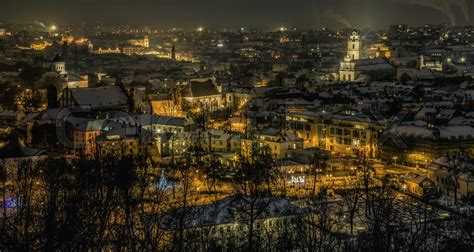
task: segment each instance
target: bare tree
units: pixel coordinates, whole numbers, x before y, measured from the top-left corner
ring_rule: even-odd
[[[340,243],[339,239],[339,235],[341,227],[339,220],[342,213],[342,206],[336,202],[332,202],[323,194],[321,194],[317,197],[310,197],[303,201],[305,208],[305,210],[303,215],[296,227],[297,232],[300,239],[300,246],[308,251],[334,251]]]
[[[254,250],[258,248],[259,238],[258,233],[255,229],[257,220],[262,217],[266,209],[272,200],[271,188],[274,177],[273,169],[274,165],[270,151],[267,147],[260,148],[253,144],[252,149],[249,157],[241,157],[238,164],[235,178],[231,185],[235,195],[234,207],[238,213],[238,219],[243,228],[242,232],[246,233],[246,248],[250,250]]]
[[[318,180],[318,176],[326,172],[327,167],[327,163],[329,159],[328,155],[322,150],[318,150],[312,154],[310,168],[308,171],[313,178],[312,190],[311,191],[311,196],[314,197],[316,193],[316,187]]]
[[[35,240],[42,228],[37,224],[39,219],[36,210],[37,207],[35,197],[37,196],[38,180],[34,180],[37,176],[37,171],[32,163],[15,158],[9,160],[13,162],[12,166],[7,167],[6,160],[2,163],[2,171],[4,178],[2,189],[2,224],[0,228],[1,234],[0,248],[7,250],[31,250],[38,249],[38,245]],[[6,186],[5,182],[11,182],[12,186]]]
[[[342,197],[344,201],[347,210],[350,228],[350,234],[353,235],[354,233],[354,221],[356,217],[357,212],[358,213],[361,195],[361,188],[360,183],[357,181],[351,185],[352,188],[345,190],[340,191],[339,193]]]
[[[402,225],[400,225],[401,217],[396,205],[396,192],[387,181],[383,181],[381,186],[375,188],[371,188],[369,197],[370,201],[365,202],[367,207],[365,217],[363,221],[366,226],[366,229],[359,239],[358,244],[361,248],[373,251],[392,251],[393,240],[395,236],[400,234],[399,232]]]

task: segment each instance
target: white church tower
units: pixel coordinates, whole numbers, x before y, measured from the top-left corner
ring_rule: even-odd
[[[339,75],[339,81],[348,81],[350,82],[355,81],[360,72],[356,68],[356,62],[362,58],[362,43],[360,34],[357,30],[353,30],[348,40],[347,55],[340,64]]]
[[[362,43],[360,35],[356,30],[353,30],[353,31],[349,38],[348,43],[348,56],[353,60],[358,60],[362,58]]]

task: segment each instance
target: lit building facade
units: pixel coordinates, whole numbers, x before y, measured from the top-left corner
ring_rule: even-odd
[[[428,69],[432,71],[441,72],[443,71],[443,65],[442,61],[435,59],[430,58],[423,55],[420,55],[417,62],[418,66],[418,69]]]
[[[92,52],[95,54],[100,54],[98,55],[107,54],[121,54],[122,52],[118,47],[114,49],[109,48],[107,49],[98,48],[98,49]]]
[[[82,130],[75,130],[74,133],[74,154],[77,155],[82,155],[86,157],[94,157],[96,149],[96,137],[98,137],[102,132],[101,130],[93,129],[86,129]]]
[[[362,58],[362,42],[361,37],[358,31],[354,30],[350,36],[349,36],[347,52],[350,59],[354,61],[354,60],[358,60]]]
[[[188,105],[192,107],[203,107],[210,111],[214,111],[219,109],[223,107],[225,101],[222,94],[220,89],[214,79],[196,79],[192,80],[187,84],[184,87],[181,91],[181,96],[184,102]]]
[[[362,43],[360,35],[355,29],[349,37],[347,49],[347,55],[344,59],[340,64],[339,79],[342,81],[355,81],[360,72],[356,70],[356,61],[362,59]]]
[[[368,57],[373,59],[376,58],[385,58],[390,59],[392,55],[391,54],[392,52],[390,47],[383,43],[373,43],[368,50]]]
[[[143,47],[135,46],[126,46],[128,47],[123,47],[122,52],[123,54],[131,56],[132,55],[138,54],[142,54],[144,49]]]
[[[389,48],[385,48],[380,45],[376,48],[373,57],[363,59],[362,42],[360,35],[357,31],[353,31],[348,40],[347,56],[340,62],[339,75],[339,80],[345,82],[356,82],[366,81],[370,79],[374,80],[385,79],[395,74],[394,68],[387,61],[390,57],[391,52]]]
[[[179,102],[179,101],[171,99],[151,99],[151,103],[152,111],[154,115],[165,116],[172,116],[183,117],[184,115],[182,108]]]
[[[259,148],[268,147],[274,159],[286,159],[290,157],[293,150],[299,149],[303,149],[304,145],[303,143],[303,139],[299,138],[295,135],[289,131],[285,132],[280,131],[276,129],[267,129],[260,132],[253,133],[253,138],[247,138],[242,140],[241,152],[243,156],[249,156],[255,143]]]
[[[135,46],[143,47],[145,48],[149,48],[150,44],[149,43],[149,37],[145,35],[143,39],[132,39],[128,40],[128,44]]]
[[[352,82],[350,81],[355,81],[360,72],[356,70],[356,62],[349,57],[351,56],[346,56],[342,62],[341,60],[340,66],[339,77],[341,81],[347,81]]]
[[[142,150],[141,139],[137,137],[133,136],[124,136],[120,134],[104,134],[96,138],[96,142],[95,146],[96,148],[94,153],[99,157],[113,157],[117,158],[128,157],[136,157],[140,154]]]
[[[467,198],[474,195],[474,165],[472,164],[472,160],[462,160],[460,159],[443,157],[435,160],[425,169],[430,179],[435,182],[441,193],[443,195],[454,197],[454,193],[455,189],[458,198]]]
[[[293,132],[299,137],[303,139],[305,148],[317,147],[328,151],[334,154],[353,156],[363,152],[368,157],[375,158],[378,153],[378,137],[386,126],[365,116],[353,115],[336,115],[325,113],[314,113],[302,112],[300,113],[294,113],[286,115],[286,123],[289,130]]]
[[[434,128],[402,125],[389,131],[385,132],[381,144],[381,156],[382,160],[411,166],[424,167],[428,166],[432,161],[447,155],[455,156],[463,153],[474,158],[474,139],[470,135],[474,131],[471,126]]]

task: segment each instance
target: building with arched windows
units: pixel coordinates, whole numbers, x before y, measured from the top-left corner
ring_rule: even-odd
[[[348,57],[352,60],[358,60],[362,58],[362,43],[360,34],[355,30],[354,29],[352,33],[349,37],[348,44],[348,48],[347,53],[348,51]]]
[[[340,64],[339,79],[342,81],[355,81],[356,77],[360,74],[356,69],[356,61],[362,59],[362,44],[361,37],[358,31],[354,30],[349,37],[347,47],[347,55],[344,59]]]
[[[349,55],[348,54],[340,64],[339,79],[342,81],[347,81],[352,82],[350,81],[355,81],[356,77],[360,74],[356,69],[356,63],[354,59],[353,61]]]
[[[371,79],[376,80],[383,79],[394,74],[394,68],[384,58],[366,59],[362,58],[363,53],[362,50],[362,42],[361,37],[358,31],[354,30],[350,36],[348,40],[347,53],[346,57],[340,62],[339,75],[339,80],[345,82],[361,82],[366,81]]]

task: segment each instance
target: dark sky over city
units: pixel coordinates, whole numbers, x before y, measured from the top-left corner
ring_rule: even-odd
[[[108,24],[142,24],[160,26],[164,28],[177,27],[191,29],[200,26],[218,28],[248,26],[267,28],[275,28],[283,25],[308,28],[326,26],[340,28],[350,25],[360,27],[384,27],[393,23],[405,23],[415,25],[419,25],[427,23],[448,23],[460,25],[472,23],[470,6],[474,5],[473,0],[1,0],[2,14],[0,18],[15,22],[28,23],[40,22],[49,23],[77,23],[82,21],[90,23],[98,21]]]

